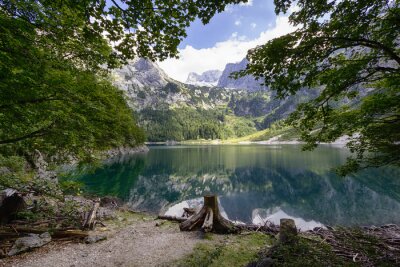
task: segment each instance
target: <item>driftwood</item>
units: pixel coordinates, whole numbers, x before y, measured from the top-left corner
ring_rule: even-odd
[[[363,266],[375,266],[375,262],[400,262],[400,227],[392,224],[379,227],[372,226],[356,229],[327,227],[327,229],[319,228],[307,232],[307,234],[319,236],[332,247],[333,252],[338,256],[345,258],[353,262],[359,263]],[[369,258],[369,255],[364,252],[366,248],[371,251],[375,251],[376,254],[373,259]]]
[[[90,235],[89,234],[88,232],[77,229],[69,230],[60,230],[56,231],[51,234],[52,238],[57,239],[69,239],[67,240],[74,239],[81,239],[86,237]]]
[[[180,223],[183,222],[187,220],[187,218],[174,216],[160,215],[156,218],[163,220],[166,220],[180,222]]]
[[[236,227],[244,231],[250,231],[261,232],[266,234],[275,235],[278,233],[279,233],[279,226],[271,223],[265,223],[264,225],[252,224],[237,224]]]
[[[84,219],[82,226],[82,229],[88,229],[92,230],[95,228],[96,222],[96,217],[97,211],[100,206],[100,200],[96,200],[93,205],[93,207],[89,212],[85,214]]]
[[[88,236],[88,232],[82,230],[76,229],[58,229],[52,230],[52,231],[47,228],[38,228],[24,227],[16,226],[14,227],[4,227],[0,228],[0,238],[9,236],[10,237],[19,237],[29,233],[40,234],[51,231],[50,232],[51,236],[54,238],[63,238],[67,237],[76,238],[82,238]]]

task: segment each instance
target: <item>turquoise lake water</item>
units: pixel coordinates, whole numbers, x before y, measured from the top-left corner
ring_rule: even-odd
[[[305,229],[323,225],[378,225],[390,223],[400,223],[400,170],[395,168],[370,169],[345,177],[338,177],[331,169],[343,163],[349,155],[346,149],[330,146],[322,146],[311,152],[302,152],[299,145],[213,145],[183,146],[150,146],[149,153],[115,158],[91,172],[72,177],[84,184],[87,191],[99,195],[112,195],[120,197],[133,208],[150,212],[180,215],[182,207],[192,206],[201,203],[201,196],[208,194],[218,194],[224,214],[230,219],[245,222],[262,223],[266,221],[278,222],[281,217],[290,217],[296,219],[296,224]]]

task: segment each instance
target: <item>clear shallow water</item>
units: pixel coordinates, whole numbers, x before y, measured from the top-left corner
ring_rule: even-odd
[[[345,149],[327,146],[323,146],[312,152],[302,152],[300,146],[292,145],[212,145],[208,146],[151,146],[149,153],[142,155],[132,155],[114,159],[92,172],[68,178],[84,182],[87,191],[101,195],[115,195],[125,200],[133,208],[157,213],[166,211],[170,214],[179,214],[182,207],[194,205],[203,195],[212,193],[220,196],[220,204],[229,219],[247,222],[261,223],[266,220],[277,222],[283,217],[293,217],[300,228],[307,229],[322,225],[377,225],[389,223],[400,223],[400,169],[391,168],[366,170],[344,178],[336,176],[330,169],[343,163],[349,154]]]

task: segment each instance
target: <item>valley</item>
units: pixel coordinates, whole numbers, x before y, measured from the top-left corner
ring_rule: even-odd
[[[316,90],[303,90],[298,96],[291,96],[283,100],[277,99],[275,94],[266,87],[262,87],[253,77],[249,76],[234,80],[228,77],[232,71],[237,71],[245,67],[245,61],[235,64],[228,64],[223,72],[212,71],[201,75],[193,73],[189,74],[188,81],[192,84],[187,84],[176,81],[166,75],[164,71],[151,61],[143,59],[136,59],[124,67],[113,72],[114,84],[124,92],[128,103],[137,118],[139,126],[143,128],[147,135],[147,142],[158,142],[175,141],[179,142],[191,140],[233,140],[237,138],[242,138],[247,141],[253,141],[254,133],[258,138],[259,142],[265,130],[273,126],[273,130],[266,137],[273,137],[272,133],[280,133],[285,127],[281,121],[287,117],[294,110],[298,104],[315,96],[317,92]],[[217,84],[217,86],[203,86],[208,83],[208,85]]]

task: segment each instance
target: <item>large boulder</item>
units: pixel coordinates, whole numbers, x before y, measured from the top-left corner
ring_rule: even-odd
[[[35,248],[41,247],[51,241],[51,237],[49,233],[45,231],[45,233],[39,235],[37,234],[29,234],[28,236],[17,239],[14,244],[10,251],[8,252],[8,256],[12,256],[31,250]]]

